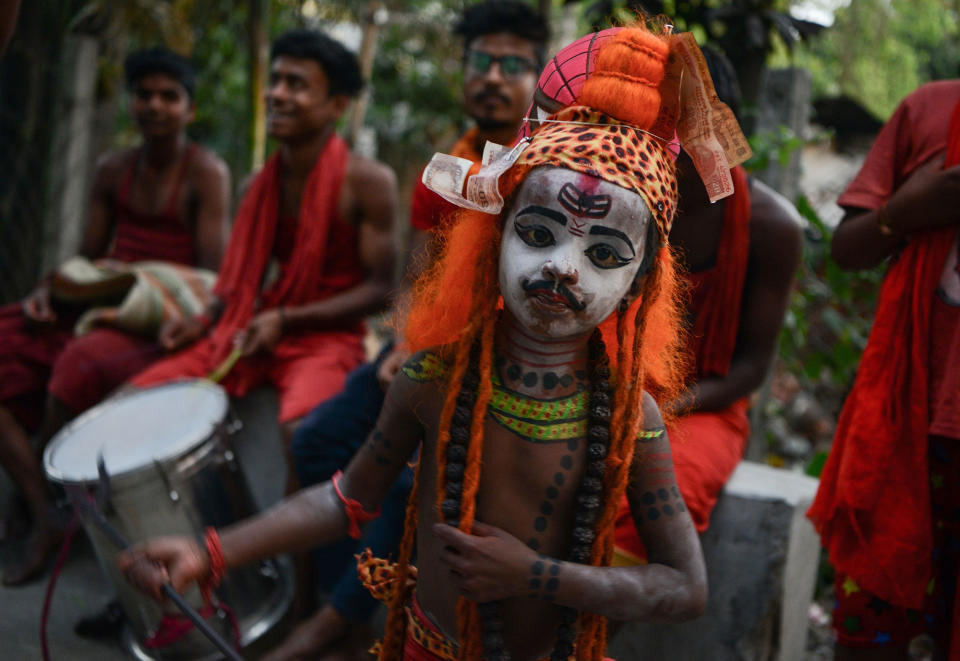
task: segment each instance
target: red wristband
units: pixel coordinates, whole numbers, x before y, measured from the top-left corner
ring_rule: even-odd
[[[203,582],[201,586],[201,592],[205,602],[209,602],[209,598],[210,592],[219,586],[226,572],[226,568],[219,537],[215,528],[211,527],[206,527],[204,538],[205,545],[209,560],[209,573],[207,577]]]
[[[348,533],[351,538],[355,539],[359,539],[361,535],[360,525],[370,521],[380,516],[381,512],[379,508],[373,512],[369,512],[365,510],[360,502],[354,499],[345,496],[339,486],[340,479],[343,475],[342,471],[337,471],[331,479],[335,491],[343,506],[348,519]]]

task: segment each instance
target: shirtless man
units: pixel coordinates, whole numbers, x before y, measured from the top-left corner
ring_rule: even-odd
[[[133,52],[125,62],[126,81],[132,95],[131,112],[142,137],[142,145],[106,154],[98,164],[80,255],[92,259],[105,257],[123,261],[160,260],[217,270],[227,231],[231,177],[225,163],[212,152],[188,140],[185,130],[194,117],[194,71],[187,60],[163,48]],[[28,506],[34,527],[25,562],[5,569],[3,584],[16,585],[38,575],[59,543],[60,531],[54,524],[41,464],[27,436],[38,429],[42,446],[64,423],[93,405],[134,374],[162,355],[154,339],[103,327],[76,338],[72,334],[77,312],[57,307],[51,302],[49,280],[44,279],[22,303],[0,308],[0,462],[11,475]]]
[[[242,356],[221,382],[232,396],[241,396],[263,382],[277,387],[280,397],[279,419],[287,449],[294,429],[308,410],[340,391],[347,373],[363,360],[363,318],[384,308],[392,285],[394,257],[393,230],[396,196],[395,176],[387,166],[352,153],[335,131],[335,124],[363,83],[356,58],[339,43],[318,32],[297,29],[279,36],[272,46],[270,80],[266,93],[269,135],[278,142],[279,148],[250,184],[240,205],[215,291],[217,299],[202,315],[179,321],[162,330],[161,339],[168,350],[184,349],[133,378],[132,383],[141,387],[177,378],[207,376],[237,348]]]
[[[604,618],[678,621],[699,615],[706,601],[705,570],[695,530],[674,482],[670,450],[657,406],[644,385],[666,394],[680,387],[674,356],[678,315],[668,291],[676,276],[665,241],[676,204],[674,173],[662,143],[646,134],[659,112],[659,94],[649,82],[661,79],[669,45],[641,27],[619,35],[581,98],[583,106],[567,109],[540,129],[499,182],[507,207],[466,213],[449,229],[447,249],[408,314],[405,338],[417,353],[394,380],[375,430],[342,476],[302,492],[265,514],[208,535],[207,553],[191,538],[163,538],[149,541],[121,557],[121,565],[141,588],[159,597],[160,583],[169,580],[176,589],[262,556],[360,535],[358,525],[372,516],[406,462],[420,449],[420,462],[399,560],[381,660],[455,658],[455,644],[467,659],[566,659],[576,646],[589,658],[603,658]],[[646,566],[609,568],[617,502],[626,492],[651,560]],[[414,593],[406,591],[414,536],[420,565]],[[611,372],[611,354],[618,363],[616,382]],[[611,339],[606,347],[597,326]],[[412,609],[410,630],[404,605]]]

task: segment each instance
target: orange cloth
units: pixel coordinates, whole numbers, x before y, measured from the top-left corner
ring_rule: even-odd
[[[837,571],[853,576],[861,587],[899,605],[920,609],[931,572],[932,537],[926,448],[929,429],[929,380],[928,357],[934,296],[956,230],[955,226],[915,234],[891,266],[882,285],[875,321],[852,390],[845,403],[816,498],[808,512]],[[960,102],[954,108],[950,124],[946,165],[960,163]]]
[[[688,316],[691,320],[691,352],[695,359],[693,373],[696,380],[708,376],[723,376],[728,372],[735,347],[748,259],[751,200],[747,176],[742,166],[731,170],[735,188],[733,196],[724,201],[724,225],[712,268],[687,275],[691,293]],[[706,531],[720,492],[742,457],[749,436],[748,401],[745,397],[720,411],[700,411],[681,417],[668,426],[677,484],[698,532]],[[625,495],[617,516],[615,534],[616,552],[623,564],[634,564],[647,558]]]
[[[345,142],[334,133],[327,142],[307,180],[302,197],[293,252],[281,266],[279,279],[261,293],[261,283],[271,257],[279,223],[281,165],[278,154],[273,156],[255,179],[241,202],[215,291],[227,307],[207,338],[137,375],[131,382],[141,387],[185,376],[201,377],[207,375],[229,355],[236,332],[245,328],[257,312],[279,306],[296,306],[320,300],[361,283],[363,275],[359,257],[358,232],[339,218],[337,206],[349,155]],[[281,395],[281,422],[302,416],[325,399],[339,391],[347,373],[362,361],[362,324],[351,324],[334,331],[292,333],[282,337],[274,353],[241,360],[221,382],[231,395],[241,396],[265,380],[276,385]]]

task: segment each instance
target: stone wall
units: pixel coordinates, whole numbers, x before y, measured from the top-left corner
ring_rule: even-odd
[[[801,661],[806,647],[807,613],[813,597],[819,553],[819,540],[804,514],[816,491],[817,481],[804,475],[745,461],[738,466],[712,515],[710,528],[701,537],[707,567],[710,595],[704,616],[684,624],[633,623],[625,625],[612,640],[607,655],[622,661]]]

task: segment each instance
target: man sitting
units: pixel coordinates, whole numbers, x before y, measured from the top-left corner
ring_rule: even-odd
[[[184,58],[168,50],[157,48],[133,53],[125,61],[126,82],[132,94],[131,111],[142,138],[140,146],[109,153],[98,163],[81,254],[88,259],[107,258],[128,262],[156,260],[217,270],[225,240],[230,189],[229,171],[223,161],[212,152],[188,140],[185,129],[194,118],[194,70]],[[28,433],[39,431],[42,446],[65,422],[95,404],[124,381],[156,360],[162,353],[154,338],[102,327],[76,338],[73,329],[79,311],[51,300],[50,278],[45,278],[22,303],[0,307],[0,460],[29,508],[33,529],[24,562],[5,569],[2,583],[14,586],[40,574],[62,536],[54,517],[39,458],[28,440]]]

